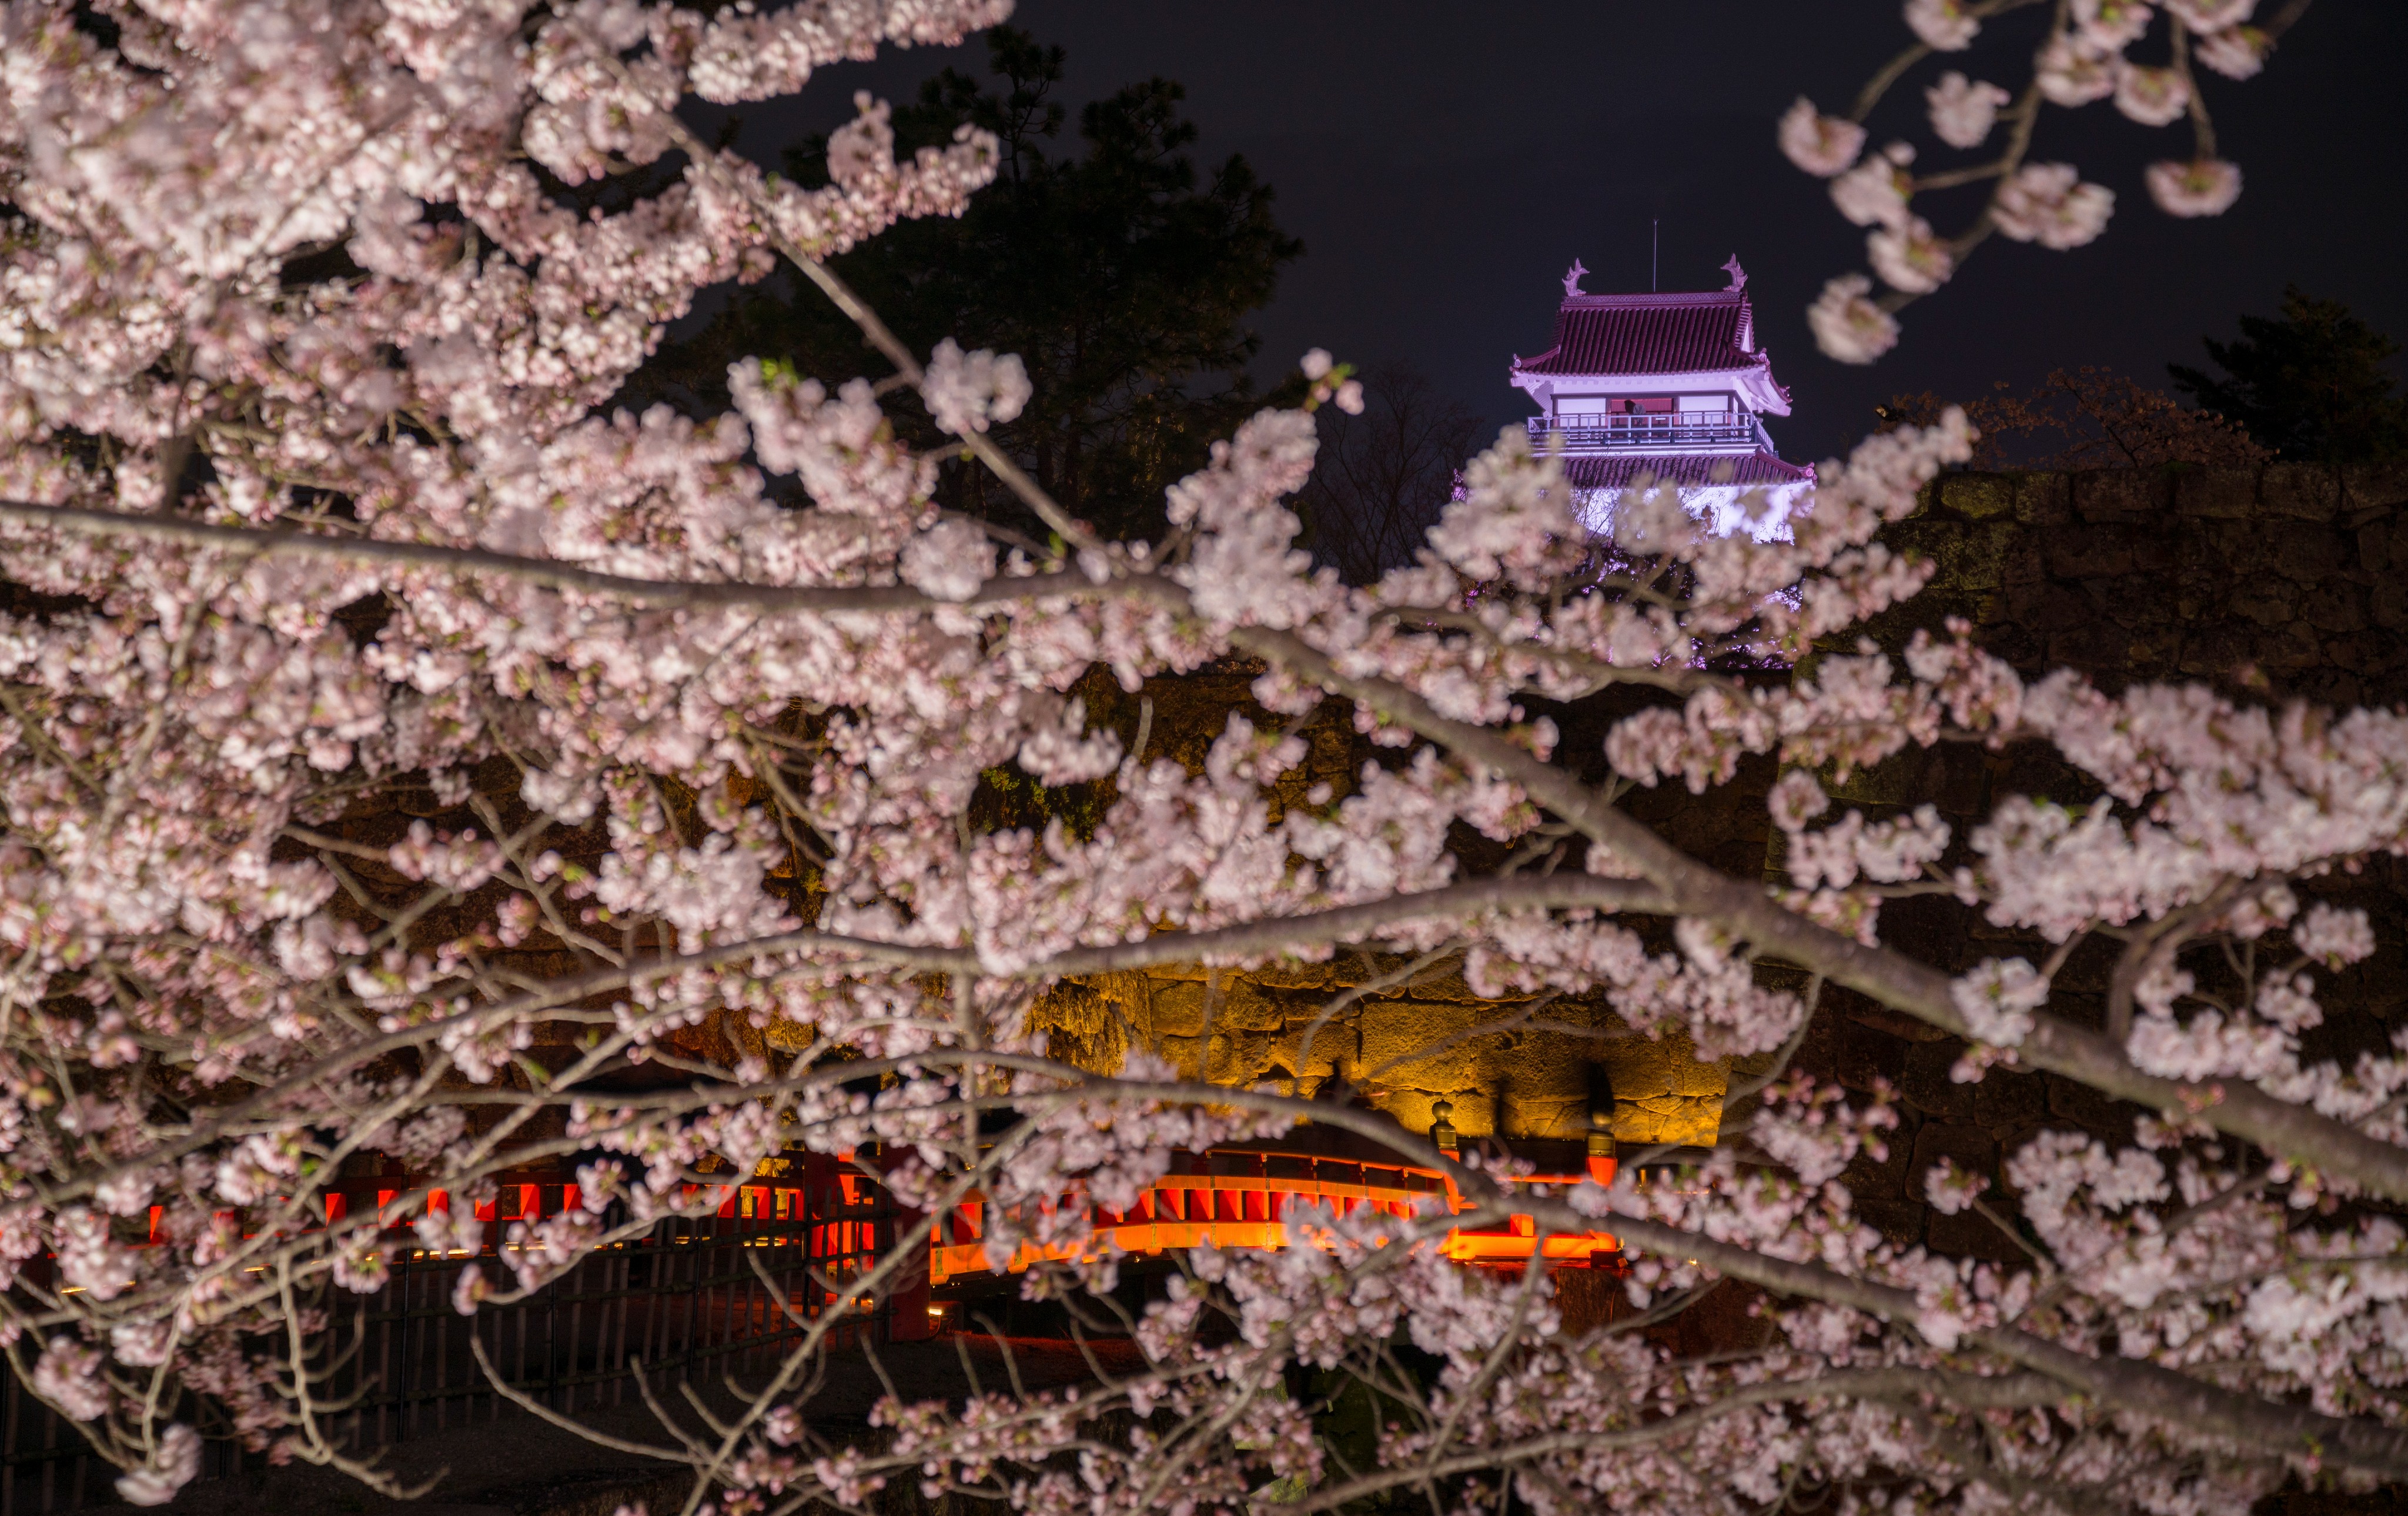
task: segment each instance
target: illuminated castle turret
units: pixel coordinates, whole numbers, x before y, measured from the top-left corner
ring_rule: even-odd
[[[1558,433],[1581,513],[1592,525],[1602,528],[1619,494],[1642,481],[1676,487],[1692,513],[1713,522],[1717,531],[1734,531],[1749,517],[1742,498],[1754,489],[1770,503],[1752,512],[1757,536],[1776,535],[1794,498],[1813,486],[1813,470],[1781,460],[1760,417],[1790,413],[1788,391],[1772,379],[1767,354],[1756,344],[1745,274],[1735,256],[1724,266],[1731,280],[1721,292],[1589,295],[1579,287],[1585,269],[1576,260],[1565,276],[1553,346],[1531,359],[1514,358],[1509,377],[1543,410],[1527,422],[1534,445],[1543,447]]]

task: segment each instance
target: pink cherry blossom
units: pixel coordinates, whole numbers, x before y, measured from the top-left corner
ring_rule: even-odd
[[[1966,75],[1953,70],[1942,74],[1937,82],[1925,93],[1934,134],[1950,146],[1965,150],[1978,147],[1989,135],[2000,108],[2012,99],[2007,92],[1994,83],[1969,80]]]
[[[2049,980],[2020,958],[2007,960],[1987,960],[1952,987],[1952,1000],[1971,1035],[1984,1042],[2009,1047],[2021,1044],[2035,1023],[2031,1013],[2048,1003]]]
[[[166,1504],[199,1474],[203,1450],[202,1438],[192,1426],[179,1422],[166,1425],[159,1434],[154,1456],[120,1477],[114,1483],[118,1495],[132,1506],[148,1507]]]
[[[1939,289],[1992,229],[2057,249],[2078,246],[2100,236],[2112,208],[2112,193],[2100,185],[2046,182],[2066,166],[2028,161],[2049,108],[2073,109],[2112,96],[2120,117],[2152,127],[2189,118],[2196,140],[2193,167],[2159,162],[2147,172],[2152,195],[2171,215],[2219,214],[2237,194],[2238,169],[2215,157],[2215,129],[2193,82],[2190,60],[2237,79],[2259,73],[2278,34],[2298,21],[2305,7],[2290,6],[2265,29],[2242,24],[2256,11],[2256,0],[2164,0],[2172,58],[2163,63],[2130,56],[2151,33],[2160,0],[2063,0],[2030,61],[2029,84],[2017,91],[1945,68],[1924,90],[1927,120],[1937,141],[1958,150],[1977,149],[1991,141],[2002,119],[2015,125],[1992,161],[1914,176],[1912,144],[1897,143],[1876,159],[1863,160],[1864,122],[1934,53],[1968,52],[1985,40],[1985,24],[2001,7],[1946,0],[1907,0],[1901,14],[1915,41],[1872,73],[1845,123],[1823,116],[1803,96],[1782,120],[1783,151],[1801,168],[1831,180],[1834,207],[1857,225],[1878,229],[1868,239],[1868,263],[1896,294],[1883,302],[1891,312]],[[1828,287],[1809,318],[1818,335],[1855,326],[1839,343],[1860,362],[1879,357],[1878,324],[1842,322]],[[1961,229],[1930,232],[1950,201],[1986,186],[1987,203],[1971,207]]]
[[[2248,21],[2256,8],[2258,0],[2157,0],[2168,13],[2179,19],[2194,32],[2204,36]]]
[[[1829,189],[1833,202],[1849,220],[1861,226],[1902,226],[1908,219],[1906,165],[1913,152],[1902,144],[1894,144],[1834,179]]]
[[[2204,159],[2186,162],[2163,161],[2151,165],[2144,175],[2153,201],[2169,215],[2186,217],[2220,215],[2238,200],[2243,182],[2239,166],[2223,160]]]
[[[1810,101],[1801,95],[1781,119],[1778,137],[1783,151],[1799,169],[1828,179],[1850,167],[1861,152],[1866,137],[1865,128],[1852,122],[1821,114]]]
[[[1807,314],[1821,351],[1840,362],[1868,364],[1897,344],[1899,330],[1896,320],[1869,298],[1871,282],[1860,274],[1848,274],[1830,280]]]
[[[2118,51],[2143,36],[2153,17],[2149,0],[2072,0],[2072,16],[2076,26],[2086,40],[2102,51]]]
[[[2127,64],[2118,70],[2114,96],[2116,107],[2124,115],[2147,126],[2164,126],[2182,117],[2190,105],[2191,90],[2186,75],[2173,68],[2140,66]]]
[[[1018,417],[1032,391],[1021,359],[1011,354],[997,356],[985,349],[965,355],[951,338],[940,340],[929,358],[923,395],[939,429],[957,435],[969,431],[984,432],[993,423],[1007,423]]]
[[[1979,19],[1967,13],[1967,7],[1958,0],[1907,0],[1903,12],[1906,22],[1927,45],[1939,51],[1961,51],[1971,46],[1980,28]]]
[[[2035,75],[2043,95],[2053,104],[2074,108],[2113,95],[2117,81],[2116,53],[2100,46],[2086,33],[2069,32],[2054,36],[2042,50]]]
[[[2371,958],[2375,950],[2375,939],[2366,912],[2362,908],[2339,909],[2318,902],[2291,929],[2292,939],[2302,954],[2337,968]]]
[[[2057,250],[2068,250],[2087,244],[2101,234],[2114,209],[2114,193],[2100,185],[2079,181],[2077,169],[2067,164],[2028,165],[1999,187],[1991,213],[2000,232],[2011,238]]]
[[[1902,225],[1877,229],[1868,236],[1868,258],[1878,274],[1889,286],[1912,294],[1928,294],[1939,288],[1954,270],[1954,253],[1939,239],[1928,222],[1919,217],[1910,217]]]
[[[2237,25],[2200,36],[2195,44],[2196,56],[2203,65],[2229,79],[2245,81],[2260,73],[2272,48],[2272,39],[2260,29],[2245,25]]]

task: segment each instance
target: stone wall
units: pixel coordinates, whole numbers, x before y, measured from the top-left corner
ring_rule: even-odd
[[[1375,967],[1344,963],[1292,966],[1211,981],[1199,966],[1127,976],[1110,995],[1125,1010],[1136,1042],[1151,1044],[1188,1076],[1236,1086],[1295,1078],[1306,1097],[1342,1099],[1386,1113],[1410,1131],[1426,1131],[1441,1100],[1453,1105],[1451,1120],[1465,1138],[1548,1143],[1577,1141],[1586,1134],[1592,1065],[1603,1068],[1616,1097],[1613,1131],[1627,1144],[1712,1145],[1715,1136],[1726,1076],[1721,1063],[1700,1061],[1684,1037],[1652,1039],[1636,1034],[1592,1002],[1483,1001],[1456,973],[1439,969],[1404,984],[1351,996],[1382,977]]]
[[[2279,463],[2253,470],[2105,470],[2076,473],[1949,474],[1926,492],[1923,511],[1886,531],[1887,541],[1936,559],[1941,572],[1931,587],[1876,630],[1884,642],[1902,642],[1904,628],[1959,614],[1974,623],[1981,644],[2029,673],[2056,665],[2078,669],[2112,687],[2144,679],[2204,680],[2343,707],[2408,699],[2408,466],[2342,469]]]

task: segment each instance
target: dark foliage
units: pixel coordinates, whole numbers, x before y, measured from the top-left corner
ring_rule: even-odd
[[[1426,376],[1407,366],[1386,363],[1364,374],[1365,413],[1351,417],[1328,406],[1319,411],[1321,451],[1312,478],[1294,504],[1305,526],[1302,542],[1321,564],[1336,568],[1347,584],[1369,584],[1389,569],[1410,564],[1451,495],[1457,471],[1480,440],[1481,420],[1468,408],[1440,392]]]
[[[2271,455],[2232,421],[2210,410],[2184,408],[2171,396],[2101,367],[2053,370],[2037,389],[2019,397],[2001,380],[1991,397],[1964,402],[1968,419],[1979,432],[1971,466],[1978,469],[2064,470],[2177,465],[2203,468],[2250,467],[2267,461]],[[1903,425],[1932,425],[1946,407],[1939,397],[1928,392],[1896,397],[1875,410],[1885,432]]]
[[[1164,487],[1205,462],[1211,445],[1263,403],[1245,377],[1258,343],[1244,319],[1271,297],[1281,268],[1303,251],[1272,219],[1272,193],[1240,156],[1201,172],[1189,155],[1197,129],[1180,115],[1182,87],[1160,77],[1127,86],[1080,111],[1077,152],[1062,152],[1067,108],[1055,96],[1065,55],[1008,26],[988,34],[992,79],[948,69],[894,115],[898,154],[947,142],[965,122],[997,134],[1002,169],[962,218],[907,222],[833,264],[906,341],[924,354],[941,339],[1022,355],[1036,393],[1026,411],[996,435],[1058,500],[1111,536],[1154,535],[1161,523]],[[785,282],[748,294],[697,336],[662,354],[648,383],[720,404],[727,363],[743,356],[779,357],[832,385],[876,365],[854,328],[814,292]],[[1030,527],[984,469],[947,464],[939,501],[998,523]],[[802,183],[825,182],[824,140],[787,153],[786,172]],[[885,402],[913,440],[934,448],[943,440],[905,395]]]
[[[2218,375],[2180,365],[2168,366],[2176,386],[2200,404],[2232,418],[2258,442],[2288,460],[2342,464],[2385,461],[2408,456],[2408,399],[2395,395],[2396,379],[2384,368],[2401,347],[2336,301],[2315,299],[2292,285],[2286,288],[2279,319],[2243,315],[2239,321],[2241,336],[2231,342],[2203,339]]]

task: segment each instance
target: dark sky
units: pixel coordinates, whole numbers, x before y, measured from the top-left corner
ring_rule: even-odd
[[[2257,80],[2206,79],[2225,154],[2243,164],[2248,189],[2223,219],[2176,223],[2149,204],[2139,173],[2152,158],[2187,154],[2187,127],[2152,131],[2121,119],[2109,104],[2046,112],[2035,157],[2070,159],[2117,192],[2117,213],[2105,238],[2064,254],[1991,239],[1942,292],[1907,310],[1901,346],[1870,370],[1834,366],[1815,354],[1801,311],[1828,276],[1864,266],[1859,233],[1774,148],[1772,121],[1800,92],[1835,109],[1908,37],[1895,4],[1854,0],[1712,0],[1576,6],[1384,0],[1023,1],[1017,22],[1068,51],[1068,98],[1075,104],[1154,73],[1182,81],[1206,160],[1241,152],[1277,190],[1278,220],[1308,246],[1259,322],[1268,370],[1318,344],[1358,363],[1401,358],[1500,425],[1528,410],[1503,378],[1510,356],[1546,347],[1562,269],[1577,254],[1594,272],[1588,290],[1648,288],[1649,218],[1660,217],[1663,288],[1721,288],[1721,261],[1736,251],[1750,272],[1760,333],[1797,411],[1772,430],[1785,455],[1808,462],[1842,449],[1870,426],[1872,403],[1900,390],[1970,397],[2001,378],[2026,386],[2057,366],[2102,363],[2158,384],[2168,359],[2199,362],[2201,334],[2229,335],[2239,312],[2272,312],[2286,282],[2345,303],[2394,338],[2408,339],[2401,234],[2408,219],[2408,127],[2399,108],[2408,19],[2403,0],[2319,0]],[[822,73],[802,105],[814,127],[841,120],[855,87],[900,98],[944,63],[982,68],[982,42],[953,51],[905,52]],[[1872,124],[1936,149],[1920,121],[1922,87],[1942,65],[1927,62]],[[2028,51],[1987,37],[1948,64],[2017,88]],[[1962,224],[1980,192],[1968,190],[1934,208],[1943,232]],[[744,145],[758,151],[801,118],[752,121]]]

